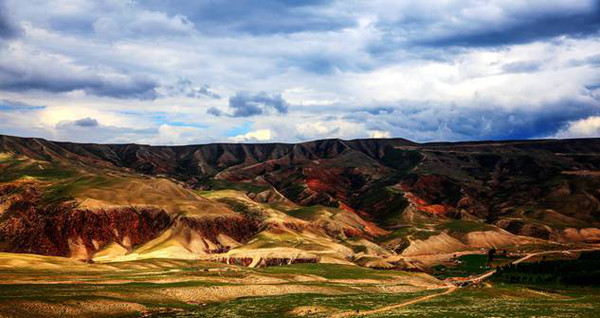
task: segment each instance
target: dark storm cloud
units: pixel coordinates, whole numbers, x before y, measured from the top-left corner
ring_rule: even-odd
[[[446,121],[446,127],[453,132],[463,136],[467,139],[523,139],[544,137],[555,133],[565,126],[568,122],[585,118],[600,113],[600,109],[591,105],[584,105],[572,102],[566,103],[562,107],[556,106],[550,106],[539,112],[534,112],[525,110],[509,111],[503,110],[499,111],[485,110],[479,110],[472,112],[460,112]]]
[[[566,100],[562,102],[546,105],[542,107],[523,107],[512,110],[490,107],[485,108],[475,107],[443,107],[425,104],[408,106],[399,106],[391,113],[373,113],[359,109],[346,116],[345,119],[366,124],[369,129],[386,130],[397,136],[402,136],[420,141],[436,140],[454,140],[519,139],[538,138],[553,135],[566,126],[569,122],[595,116],[600,115],[600,106],[599,102],[585,103]]]
[[[149,9],[164,11],[170,14],[183,14],[192,21],[200,32],[211,34],[238,33],[244,33],[258,35],[281,33],[291,33],[307,31],[330,31],[354,25],[355,21],[344,16],[342,12],[328,13],[321,9],[334,1],[326,0],[294,0],[290,1],[276,0],[264,0],[259,2],[248,0],[203,0],[199,1],[157,0],[143,1],[139,3]]]
[[[370,44],[368,50],[373,56],[385,55],[398,50],[410,47],[412,51],[423,54],[424,59],[437,59],[439,55],[446,56],[451,52],[443,52],[433,51],[434,55],[427,49],[438,48],[446,50],[453,48],[490,47],[545,41],[560,36],[579,38],[597,36],[600,32],[600,1],[589,1],[589,5],[573,6],[572,11],[557,3],[548,2],[543,9],[538,2],[513,3],[498,1],[483,2],[451,1],[443,9],[411,11],[409,6],[405,15],[398,19],[383,19],[377,22],[377,28],[383,32],[382,40]],[[496,10],[500,17],[496,18],[474,17],[463,12],[480,9],[486,4],[491,6],[485,10]]]
[[[288,112],[288,103],[282,98],[281,94],[269,94],[265,92],[260,92],[256,94],[253,94],[245,92],[238,92],[237,94],[229,98],[229,106],[233,111],[232,117],[245,117],[266,114],[273,110],[277,113],[284,114]]]
[[[429,39],[417,40],[413,41],[418,44],[437,46],[473,46],[478,47],[528,43],[564,35],[572,37],[582,37],[590,35],[596,35],[600,30],[600,9],[598,6],[589,12],[572,14],[567,13],[555,12],[548,15],[536,17],[531,17],[527,15],[516,17],[517,21],[512,25],[508,22],[506,26],[499,27],[491,24],[490,28],[485,28],[475,31],[460,33],[444,37]]]
[[[48,70],[27,66],[14,65],[9,60],[4,63],[0,62],[0,89],[5,91],[22,92],[37,90],[55,93],[71,92],[78,90],[83,90],[86,94],[100,96],[124,99],[130,98],[139,99],[155,99],[157,96],[156,88],[158,87],[158,83],[152,79],[144,76],[132,76],[121,74],[102,75],[93,70],[87,70],[77,73],[70,70],[61,68]]]
[[[151,79],[141,76],[135,76],[122,81],[112,81],[109,79],[96,79],[88,83],[83,82],[73,86],[74,87],[80,86],[87,93],[92,95],[109,97],[126,99],[130,98],[137,99],[153,99],[157,98],[157,94],[156,90],[158,83]]]

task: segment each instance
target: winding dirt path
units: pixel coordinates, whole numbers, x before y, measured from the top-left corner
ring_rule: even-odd
[[[511,263],[514,264],[518,264],[532,257],[540,255],[550,254],[563,253],[576,252],[595,251],[600,250],[600,247],[596,247],[592,248],[582,249],[564,250],[544,251],[540,252],[530,253],[519,259]]]

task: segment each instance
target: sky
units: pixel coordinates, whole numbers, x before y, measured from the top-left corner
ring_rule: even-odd
[[[294,142],[330,138],[404,138],[419,142],[444,141],[600,137],[600,1],[580,0],[412,0],[288,0],[0,0],[0,134],[79,142],[114,143],[139,143],[161,145],[224,142]]]

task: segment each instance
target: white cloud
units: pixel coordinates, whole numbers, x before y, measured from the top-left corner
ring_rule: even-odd
[[[157,144],[189,144],[198,142],[200,136],[203,132],[202,130],[195,127],[181,126],[174,126],[166,124],[161,124],[158,129],[158,135],[155,137],[153,137],[152,143]]]
[[[228,138],[232,141],[235,142],[256,142],[267,141],[272,140],[275,136],[275,134],[269,129],[258,129],[258,130],[247,132],[249,133],[239,135],[232,137]]]
[[[390,132],[386,131],[374,130],[370,131],[369,132],[369,138],[391,138],[391,136]]]
[[[585,119],[580,120],[569,123],[567,127],[560,131],[552,137],[561,138],[588,138],[593,137],[597,138],[600,137],[600,116],[592,116]]]
[[[280,126],[279,129],[283,130],[289,140],[298,141],[335,138],[350,139],[362,137],[366,137],[366,130],[363,124],[359,123],[351,122],[342,119],[334,118],[328,118],[328,120],[292,120],[299,123],[292,127],[295,129],[290,129],[290,126]]]

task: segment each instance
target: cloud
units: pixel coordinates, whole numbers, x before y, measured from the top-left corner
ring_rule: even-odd
[[[183,126],[178,126],[166,124],[159,125],[157,136],[152,138],[152,143],[155,144],[173,145],[190,144],[197,142],[198,138],[203,134],[202,129],[197,127]]]
[[[593,55],[587,56],[583,58],[574,59],[570,61],[570,65],[575,66],[600,66],[600,54],[595,54]]]
[[[210,107],[212,108],[207,109],[207,114],[208,114],[219,117],[220,116],[224,113],[216,107]]]
[[[221,98],[221,96],[213,92],[208,85],[196,86],[189,79],[183,78],[179,78],[175,85],[170,85],[166,87],[170,95],[181,95],[192,98],[201,98],[206,97],[210,98],[217,99]]]
[[[232,117],[245,117],[266,114],[273,110],[277,113],[284,114],[288,112],[288,103],[282,98],[281,94],[269,94],[265,92],[260,92],[256,94],[253,94],[245,92],[239,92],[229,98],[229,106],[233,111]]]
[[[52,137],[45,137],[61,141],[88,142],[107,143],[105,142],[117,143],[130,142],[134,139],[141,143],[147,140],[151,140],[155,143],[165,143],[164,139],[160,138],[161,134],[159,128],[137,128],[107,125],[103,125],[93,118],[84,118],[77,120],[63,120],[57,123],[53,129],[47,128],[45,135],[49,135]],[[90,129],[93,129],[93,134],[89,133]]]
[[[538,71],[542,65],[543,64],[539,61],[521,61],[517,62],[513,62],[505,64],[502,66],[502,70],[508,73],[526,73]]]
[[[187,17],[181,14],[177,14],[170,16],[163,12],[146,10],[130,10],[134,8],[129,8],[125,13],[101,16],[96,18],[93,22],[92,27],[94,31],[98,36],[116,38],[125,36],[132,37],[136,37],[149,36],[153,37],[166,36],[181,36],[190,35],[195,32],[195,26]]]
[[[192,35],[196,32],[194,24],[181,11],[171,14],[161,11],[146,9],[137,4],[137,1],[104,1],[88,0],[66,1],[38,1],[34,0],[24,3],[18,0],[4,0],[10,8],[13,17],[29,24],[39,26],[47,30],[67,34],[74,34],[90,38],[106,40],[117,40],[125,38],[130,39],[172,37],[184,37]]]
[[[3,0],[0,0],[0,39],[10,39],[16,37],[20,35],[21,31],[20,27],[15,24],[10,17],[7,7]]]
[[[301,123],[295,125],[295,137],[300,140],[310,140],[322,138],[330,138],[334,137],[338,135],[340,131],[340,127],[333,122],[323,121],[310,121]]]
[[[63,120],[57,123],[56,125],[56,129],[66,129],[79,128],[77,127],[84,128],[91,128],[98,127],[100,126],[99,122],[95,119],[90,117],[85,117],[87,118],[83,118],[76,120]]]
[[[385,32],[388,42],[392,47],[401,44],[440,47],[456,46],[463,47],[485,47],[527,43],[561,36],[580,37],[596,35],[600,28],[600,8],[596,0],[575,1],[561,0],[549,2],[541,0],[525,1],[504,1],[500,0],[484,1],[446,1],[442,4],[437,1],[409,1],[397,2],[384,0],[374,2],[378,10],[386,9],[389,13],[379,11],[380,17],[377,23],[379,28]]]
[[[369,132],[369,138],[391,138],[391,136],[390,132],[387,131],[373,130]]]
[[[16,92],[24,92],[36,90],[54,93],[62,93],[80,90],[90,95],[118,98],[153,99],[157,97],[156,89],[159,84],[150,77],[143,75],[132,75],[125,72],[121,72],[105,67],[90,67],[74,63],[63,56],[32,52],[22,47],[14,46],[1,52],[3,57],[0,61],[0,90]]]
[[[295,118],[286,123],[280,123],[277,127],[278,135],[289,136],[287,140],[300,141],[335,138],[349,139],[369,137],[366,134],[367,130],[365,124],[361,122],[342,119],[337,116],[328,116],[324,118],[309,118],[305,115],[300,118]]]
[[[496,106],[492,107],[470,106],[457,107],[451,105],[441,106],[422,104],[398,106],[392,113],[384,113],[375,115],[359,110],[343,117],[345,120],[363,125],[369,130],[389,132],[391,136],[397,136],[417,141],[472,140],[490,140],[542,138],[561,130],[570,123],[593,116],[600,115],[600,103],[592,101],[586,102],[564,100],[553,104],[546,104],[540,107],[517,107],[510,109]]]
[[[337,54],[328,56],[324,52],[319,52],[319,54],[313,54],[312,52],[308,54],[298,55],[292,55],[285,58],[285,61],[280,64],[283,67],[296,67],[306,72],[322,75],[330,75],[339,72],[349,70],[361,70],[368,67],[357,65]]]
[[[141,5],[152,10],[166,11],[171,14],[185,12],[187,18],[194,23],[200,32],[212,35],[217,35],[237,33],[257,35],[280,34],[286,34],[311,31],[326,31],[335,30],[354,25],[355,21],[347,16],[346,12],[333,10],[332,5],[336,2],[329,0],[283,1],[277,0],[263,0],[258,6],[254,1],[241,0],[197,1],[160,0],[140,1]]]
[[[569,122],[567,126],[552,136],[556,138],[579,138],[600,137],[600,116],[591,116],[584,119]]]
[[[83,118],[75,121],[72,123],[76,126],[83,127],[97,127],[99,124],[97,120],[89,117],[85,118]]]
[[[211,91],[210,87],[208,85],[204,85],[200,87],[194,88],[193,89],[191,93],[185,94],[187,95],[185,96],[198,98],[202,96],[205,96],[216,99],[222,98],[217,94]]]
[[[447,36],[420,42],[422,44],[440,46],[448,46],[452,45],[463,46],[496,46],[498,45],[528,43],[542,39],[550,38],[565,35],[576,37],[580,37],[597,33],[600,26],[600,15],[597,9],[593,9],[590,13],[559,15],[560,14],[538,17],[534,17],[527,22],[526,16],[519,22],[514,25],[509,25],[505,28],[501,28],[479,29],[466,34],[451,35]]]
[[[35,106],[25,103],[19,101],[3,99],[1,100],[0,101],[0,111],[27,111],[40,110],[45,109],[45,106]]]
[[[228,138],[232,141],[237,142],[258,142],[272,140],[275,136],[275,135],[271,130],[267,129],[258,129],[258,130],[247,132],[249,133],[239,135],[232,137]]]

